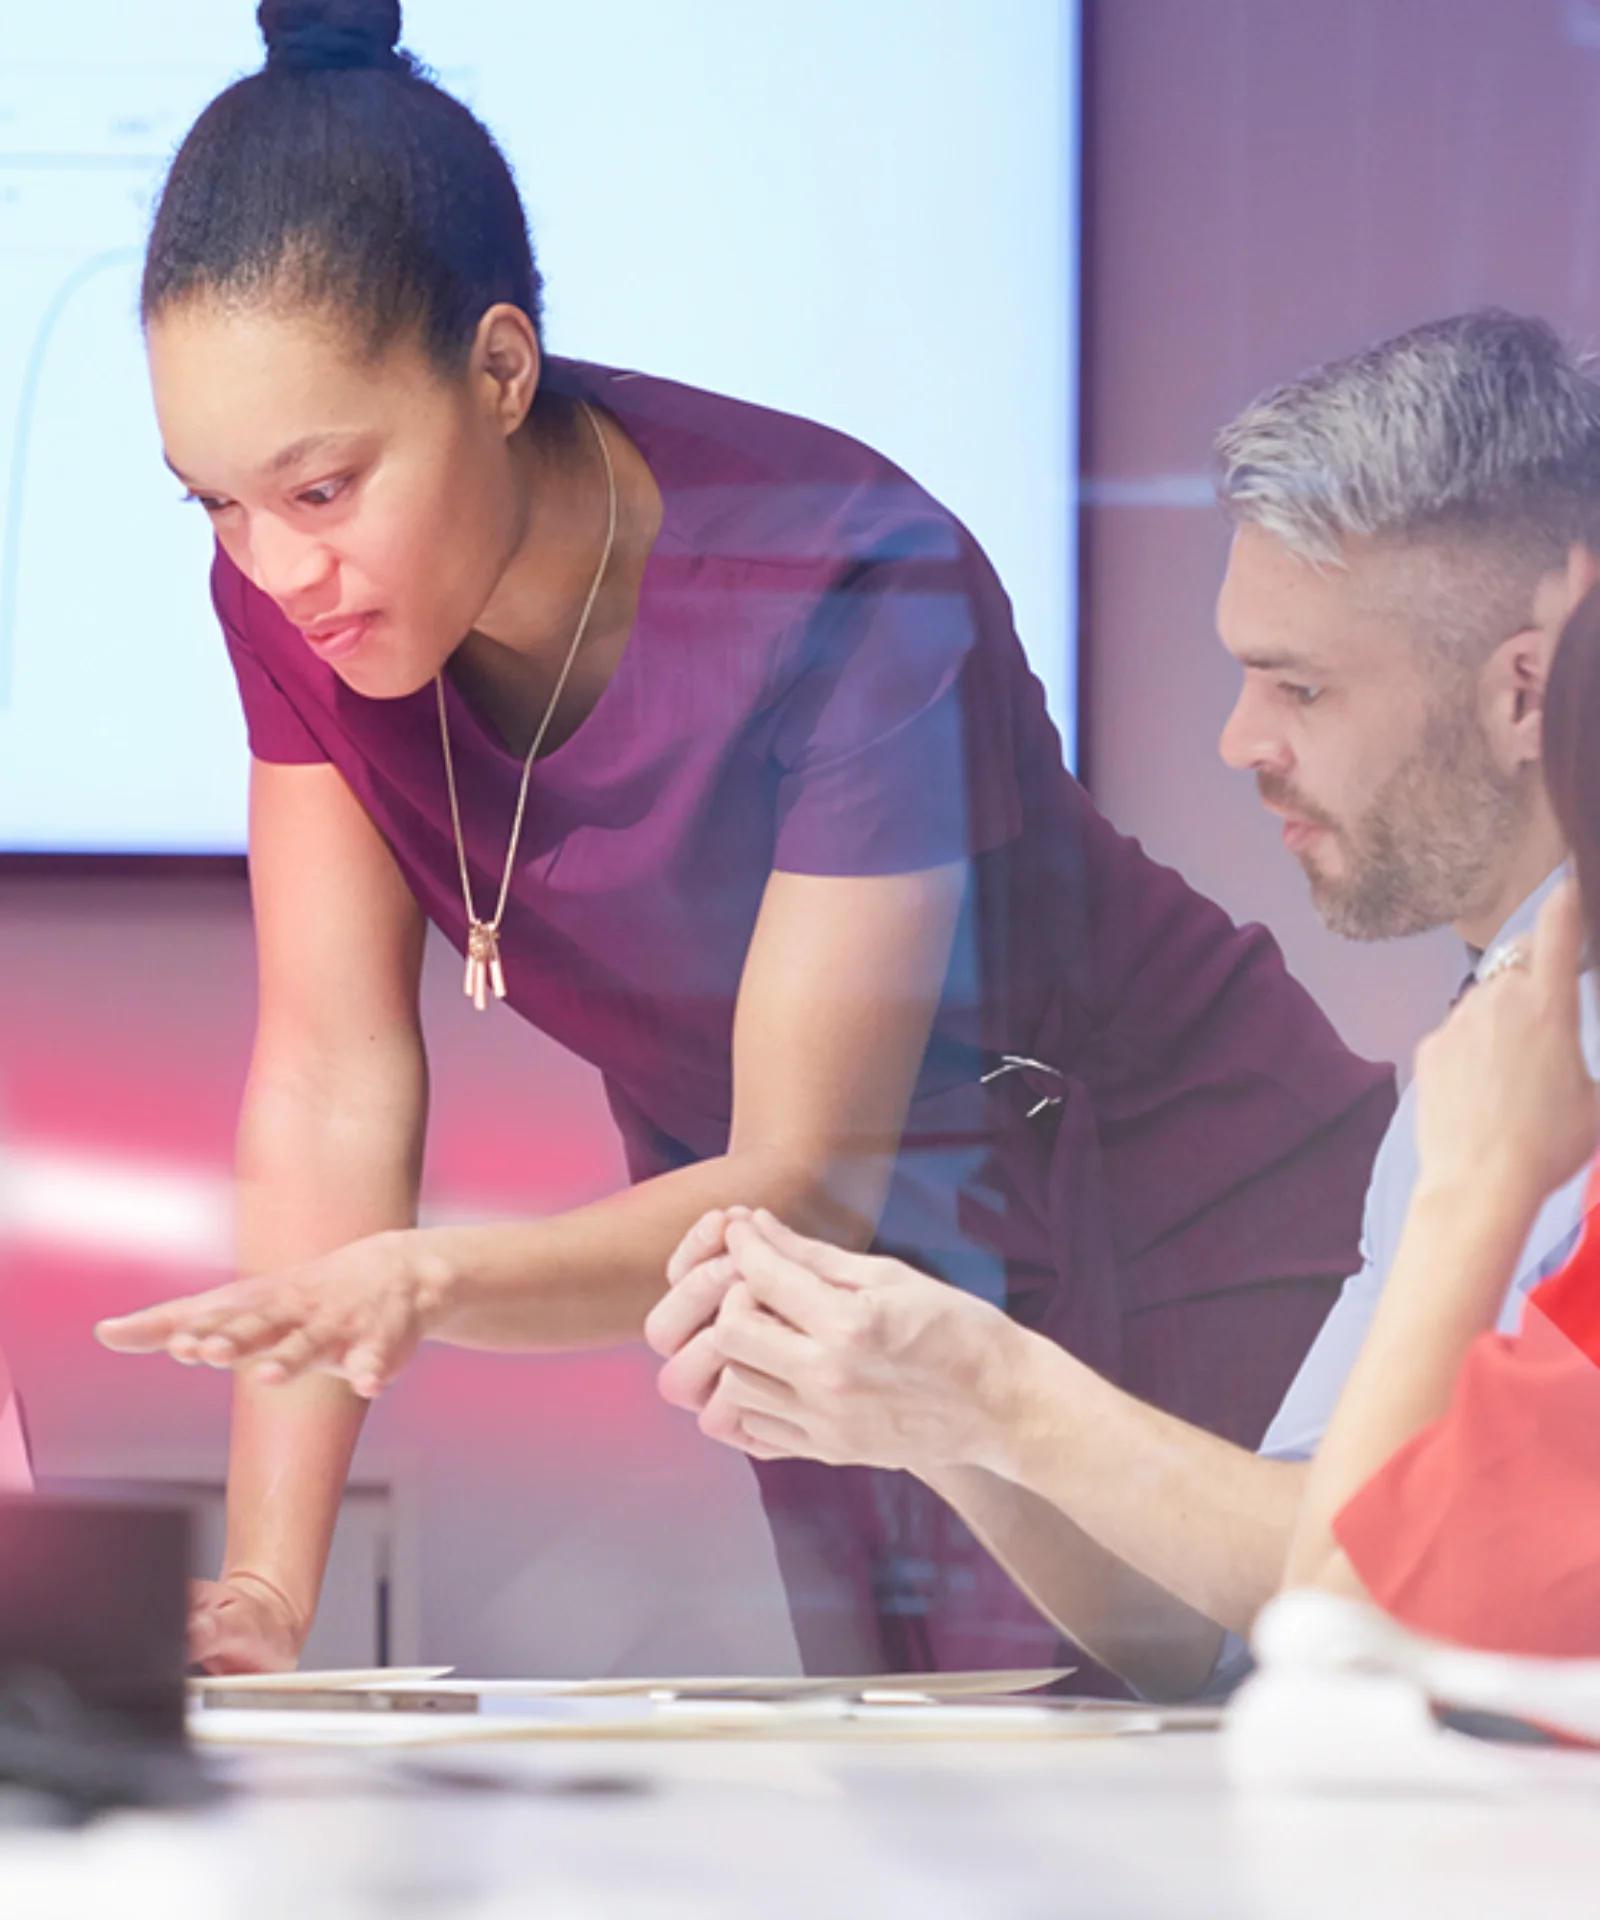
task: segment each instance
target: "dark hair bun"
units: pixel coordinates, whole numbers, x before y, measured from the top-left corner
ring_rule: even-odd
[[[317,70],[398,67],[406,64],[396,52],[401,32],[400,0],[261,0],[256,18],[267,49],[267,64],[270,69],[308,72]]]

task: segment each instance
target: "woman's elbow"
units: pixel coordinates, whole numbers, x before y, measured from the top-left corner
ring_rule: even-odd
[[[865,1251],[872,1245],[886,1198],[893,1157],[842,1151],[834,1144],[779,1143],[744,1143],[730,1149],[729,1161],[738,1171],[735,1199],[745,1204],[762,1206],[799,1232],[852,1251]]]

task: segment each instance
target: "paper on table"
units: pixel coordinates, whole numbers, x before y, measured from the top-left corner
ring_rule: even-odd
[[[1022,1695],[1042,1689],[1070,1675],[1072,1668],[1065,1668],[839,1676],[689,1676],[474,1680],[464,1676],[446,1680],[438,1690],[474,1692],[485,1698],[608,1697],[745,1699],[779,1702],[824,1696],[889,1702],[948,1701],[973,1696]]]
[[[503,1702],[488,1714],[473,1717],[396,1713],[373,1715],[310,1711],[285,1715],[241,1709],[208,1710],[190,1715],[192,1736],[208,1744],[375,1748],[572,1739],[681,1740],[715,1739],[831,1741],[961,1741],[1068,1740],[1160,1731],[1159,1713],[1113,1706],[1081,1713],[1059,1712],[1052,1704],[1013,1700],[959,1701],[876,1705],[817,1695],[785,1702],[748,1699],[652,1699],[632,1696],[588,1696]]]
[[[438,1680],[454,1672],[451,1665],[224,1675],[208,1674],[190,1677],[189,1687],[191,1695],[212,1690],[285,1693],[381,1689],[411,1686]]]

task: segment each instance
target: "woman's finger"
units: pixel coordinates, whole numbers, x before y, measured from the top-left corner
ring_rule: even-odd
[[[191,1663],[200,1664],[215,1654],[221,1635],[221,1628],[213,1606],[207,1603],[195,1607],[189,1613],[187,1623],[188,1656]]]
[[[173,1358],[184,1364],[234,1365],[239,1358],[278,1338],[298,1318],[294,1297],[280,1289],[267,1290],[254,1281],[238,1282],[99,1324],[96,1337],[116,1352],[152,1352],[165,1348]]]
[[[342,1364],[336,1368],[356,1394],[363,1399],[373,1400],[391,1383],[398,1373],[393,1350],[387,1344],[367,1343],[352,1349]]]
[[[341,1373],[360,1398],[373,1399],[394,1382],[415,1353],[421,1336],[413,1306],[405,1296],[391,1292],[379,1302],[375,1313],[368,1316],[367,1324],[351,1332],[335,1371]]]
[[[238,1312],[220,1322],[215,1331],[198,1340],[199,1358],[207,1365],[231,1368],[262,1353],[282,1340],[294,1327],[294,1319],[281,1313],[271,1315],[258,1311]]]
[[[259,1354],[254,1363],[252,1375],[264,1385],[280,1385],[297,1378],[316,1365],[326,1355],[329,1344],[326,1334],[319,1328],[307,1326],[291,1330]]]
[[[110,1350],[127,1353],[151,1353],[170,1349],[174,1340],[190,1334],[195,1320],[206,1315],[221,1290],[212,1290],[199,1295],[183,1297],[132,1313],[103,1320],[95,1326],[95,1337]]]

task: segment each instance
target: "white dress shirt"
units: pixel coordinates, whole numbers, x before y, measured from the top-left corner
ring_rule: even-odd
[[[1349,1278],[1293,1382],[1262,1443],[1260,1453],[1273,1459],[1308,1460],[1318,1447],[1367,1332],[1395,1256],[1419,1170],[1415,1128],[1416,1089],[1413,1083],[1404,1092],[1377,1154],[1364,1210],[1361,1269]],[[1527,1293],[1562,1264],[1577,1240],[1588,1168],[1546,1200],[1526,1241],[1498,1320],[1501,1331],[1515,1332]],[[1475,976],[1498,946],[1532,931],[1540,909],[1564,873],[1559,869],[1511,916],[1473,968]],[[1582,985],[1583,1042],[1591,1073],[1600,1079],[1600,1010],[1594,974],[1585,975]]]
[[[1416,1091],[1414,1082],[1404,1091],[1376,1157],[1364,1209],[1360,1268],[1347,1281],[1291,1385],[1258,1450],[1264,1458],[1307,1462],[1318,1448],[1370,1326],[1397,1249],[1420,1168],[1415,1126]],[[1588,1167],[1546,1200],[1524,1245],[1499,1315],[1500,1331],[1516,1331],[1527,1294],[1565,1261],[1579,1238]],[[1559,868],[1510,917],[1471,969],[1476,978],[1497,947],[1532,932],[1542,905],[1567,871]],[[1252,1668],[1248,1648],[1239,1635],[1227,1633],[1202,1698],[1229,1693]],[[1600,1004],[1594,972],[1582,979],[1582,1039],[1591,1074],[1600,1079]]]

